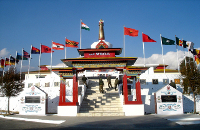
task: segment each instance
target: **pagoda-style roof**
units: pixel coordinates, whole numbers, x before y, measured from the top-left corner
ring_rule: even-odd
[[[120,55],[122,52],[122,48],[108,48],[98,49],[94,49],[90,48],[92,49],[77,49],[79,53],[79,55],[84,56],[84,52],[115,52],[115,55]]]

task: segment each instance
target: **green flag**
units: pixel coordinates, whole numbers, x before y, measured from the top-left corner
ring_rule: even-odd
[[[174,44],[175,42],[175,41],[161,36],[162,41],[162,45],[176,45]]]

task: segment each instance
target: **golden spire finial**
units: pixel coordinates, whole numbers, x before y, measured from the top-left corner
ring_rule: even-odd
[[[105,40],[104,33],[104,28],[103,30],[104,22],[102,19],[99,21],[99,40]]]

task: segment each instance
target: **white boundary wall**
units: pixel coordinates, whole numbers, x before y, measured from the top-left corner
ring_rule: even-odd
[[[144,111],[146,114],[149,113],[155,113],[154,93],[167,84],[163,84],[163,79],[169,79],[170,82],[170,80],[179,79],[180,75],[178,73],[176,74],[168,74],[170,73],[164,74],[155,74],[154,72],[154,68],[150,66],[150,69],[140,76],[140,79],[146,79],[146,84],[141,84],[141,91],[142,99],[144,106]],[[48,95],[48,113],[57,113],[57,108],[59,101],[59,92],[60,86],[59,84],[55,85],[54,82],[60,82],[60,77],[56,74],[54,73],[53,72],[51,76],[48,72],[48,74],[41,74],[43,75],[47,75],[43,78],[39,79],[41,83],[40,85],[41,85],[40,89],[44,90]],[[194,108],[193,107],[193,95],[183,95],[183,111],[187,113],[188,112],[193,112]],[[10,111],[19,111],[19,109],[20,99],[18,95],[17,97],[11,97],[10,100]],[[39,82],[36,77],[35,74],[29,74],[30,80],[26,79],[25,83],[25,87],[28,88],[28,83],[33,83],[33,85],[35,85]],[[0,110],[7,110],[7,98],[5,97],[0,97]],[[200,112],[200,96],[197,97],[196,106],[196,110]],[[152,79],[158,79],[158,84],[152,84]],[[181,85],[177,84],[177,90],[182,91]],[[84,95],[79,95],[79,102],[81,103],[82,100]],[[45,87],[45,83],[47,83],[50,82],[50,87]],[[67,100],[72,100],[71,96],[66,96]],[[80,76],[84,74],[85,74],[87,78],[87,74],[85,72],[81,74],[80,75]],[[82,89],[85,91],[84,86]],[[26,77],[27,79],[27,74]]]

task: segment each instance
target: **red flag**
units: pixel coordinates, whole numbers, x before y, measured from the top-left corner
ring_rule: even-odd
[[[32,54],[40,54],[40,50],[39,49],[32,46],[31,53]]]
[[[66,39],[65,44],[66,47],[71,47],[78,48],[78,44],[80,43]]]
[[[51,48],[47,46],[43,45],[41,45],[41,53],[51,53]],[[54,52],[53,50],[52,52]]]
[[[147,35],[143,33],[142,32],[142,36],[143,42],[156,42],[156,41],[152,39]]]
[[[133,29],[124,27],[124,35],[127,35],[135,37],[138,36],[138,32],[140,31]]]
[[[53,42],[52,45],[52,49],[59,50],[64,50],[64,45],[62,44],[57,43]]]

